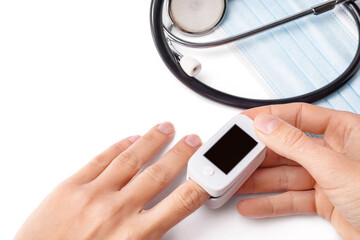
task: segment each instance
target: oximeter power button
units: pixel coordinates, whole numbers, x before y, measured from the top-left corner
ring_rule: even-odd
[[[214,173],[214,168],[213,168],[210,166],[206,166],[203,170],[203,174],[206,176],[212,176]]]

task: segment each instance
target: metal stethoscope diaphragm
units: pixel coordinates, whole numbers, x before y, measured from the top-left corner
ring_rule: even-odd
[[[164,62],[172,73],[182,82],[190,88],[201,95],[221,103],[241,108],[250,108],[264,105],[294,102],[306,102],[311,103],[319,100],[338,90],[353,77],[360,67],[360,41],[358,44],[356,54],[346,70],[338,77],[326,85],[320,88],[308,93],[293,97],[278,99],[253,99],[236,96],[220,91],[205,84],[194,77],[201,71],[201,64],[195,59],[189,56],[184,56],[175,48],[173,43],[187,47],[194,48],[207,48],[220,46],[244,39],[265,31],[269,30],[300,18],[311,15],[319,15],[333,9],[340,4],[344,4],[345,8],[353,18],[357,28],[358,38],[360,40],[360,10],[354,0],[332,0],[321,3],[308,9],[243,33],[238,34],[213,41],[201,42],[192,42],[179,37],[171,32],[174,26],[182,32],[194,36],[201,36],[209,33],[219,26],[227,11],[227,0],[152,0],[151,5],[151,14],[150,19],[153,38],[158,51]],[[165,1],[167,5],[168,14],[171,21],[170,27],[166,27],[163,22],[163,10]]]

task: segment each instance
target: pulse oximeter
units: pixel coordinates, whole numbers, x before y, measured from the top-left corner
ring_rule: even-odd
[[[224,126],[192,156],[188,163],[187,176],[201,186],[207,192],[211,195],[211,198],[207,201],[205,205],[210,208],[215,209],[220,207],[228,201],[242,185],[259,166],[265,158],[266,151],[266,147],[257,136],[255,132],[252,120],[245,115],[239,114],[233,118]]]

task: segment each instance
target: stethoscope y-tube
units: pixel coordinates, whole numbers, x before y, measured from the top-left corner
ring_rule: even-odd
[[[240,108],[251,108],[266,105],[277,104],[281,104],[293,102],[303,102],[312,103],[322,99],[334,92],[338,90],[352,78],[360,68],[360,9],[353,1],[349,1],[342,0],[325,2],[310,9],[281,20],[250,31],[249,32],[212,42],[204,43],[195,43],[183,40],[175,36],[169,31],[164,28],[162,15],[163,11],[164,0],[152,0],[151,5],[150,19],[152,35],[157,49],[162,59],[168,68],[181,82],[194,91],[203,96],[215,101],[228,105]],[[346,70],[334,80],[323,87],[308,93],[294,97],[279,99],[255,99],[239,97],[217,90],[186,74],[178,62],[181,60],[182,55],[174,49],[171,41],[190,47],[209,47],[221,45],[241,39],[246,37],[250,37],[255,34],[308,15],[313,14],[318,15],[334,8],[338,3],[344,3],[345,8],[349,11],[356,24],[359,39],[356,53],[352,61]]]

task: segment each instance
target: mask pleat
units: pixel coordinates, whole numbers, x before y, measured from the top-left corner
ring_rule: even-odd
[[[336,12],[332,11],[318,16],[307,17],[238,42],[235,44],[243,54],[260,74],[268,85],[276,94],[280,98],[298,95],[320,88],[336,78],[346,69],[353,58],[356,50],[358,40],[339,18],[338,13],[343,14],[342,18],[350,18],[343,10]],[[321,2],[317,0],[307,0],[303,1],[293,0],[229,0],[227,14],[222,24],[224,31],[229,35],[237,34],[282,18],[306,9]],[[360,112],[360,74],[358,74],[348,84],[339,91],[318,103],[321,106],[355,112]]]

